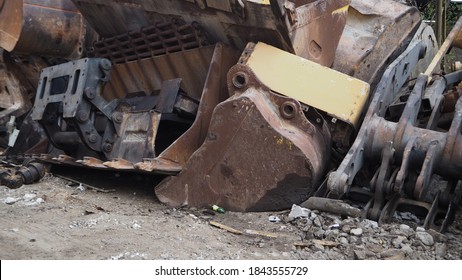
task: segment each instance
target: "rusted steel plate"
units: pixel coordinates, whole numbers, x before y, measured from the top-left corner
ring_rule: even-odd
[[[107,99],[124,98],[127,94],[132,93],[144,92],[148,95],[156,94],[161,89],[163,81],[181,77],[182,80],[181,87],[189,96],[197,100],[201,98],[202,92],[215,46],[208,46],[190,50],[162,55],[126,63],[113,65],[111,75],[111,79],[106,86],[102,96]]]
[[[136,167],[145,170],[149,170],[157,172],[167,172],[171,174],[174,171],[179,171],[178,166],[183,166],[194,152],[200,147],[206,138],[207,132],[215,106],[229,97],[227,89],[226,76],[228,71],[238,60],[239,54],[234,50],[221,44],[217,44],[214,48],[213,56],[211,59],[201,97],[198,112],[195,121],[189,129],[165,150],[154,160],[147,160],[142,163],[137,164]]]
[[[393,0],[352,0],[351,2],[346,25],[337,48],[334,65],[334,69],[349,75],[360,79],[371,84],[371,89],[374,90],[383,73],[390,62],[394,60],[407,46],[420,24],[420,18],[419,11],[414,7],[405,5]]]
[[[103,39],[94,43],[91,55],[110,59],[114,63],[122,63],[180,51],[184,51],[190,49],[194,49],[203,46],[210,45],[196,24],[179,24],[174,21],[165,23],[159,22],[151,26],[144,27],[139,31],[132,31],[112,37]]]
[[[22,1],[0,0],[0,47],[8,51],[12,51],[18,40],[21,31],[22,23],[23,12],[22,5]]]
[[[116,159],[106,162],[104,162],[103,165],[110,168],[124,170],[133,170],[134,168],[134,167],[133,163],[127,160],[121,159]]]
[[[233,211],[257,211],[285,209],[294,203],[300,203],[310,196],[323,176],[330,152],[330,137],[326,124],[319,127],[307,120],[298,101],[272,93],[261,85],[246,66],[238,65],[231,69],[228,83],[235,94],[229,99],[221,103],[215,108],[207,137],[204,143],[191,157],[179,175],[170,177],[155,188],[156,196],[163,202],[172,206],[188,205],[200,207],[212,204],[216,204]]]
[[[5,1],[5,3],[0,11],[0,46],[10,52],[14,52],[22,54],[33,54],[45,56],[54,56],[74,59],[81,56],[85,47],[85,38],[91,31],[85,26],[83,17],[75,7],[71,0],[20,0],[16,1]]]
[[[90,167],[99,168],[107,168],[100,159],[95,158],[91,157],[85,157],[81,160],[77,160],[77,163],[79,163],[86,166]]]
[[[207,33],[211,42],[223,42],[242,51],[247,43],[261,41],[330,67],[333,62],[336,47],[346,21],[347,6],[351,0],[320,0],[303,3],[293,3],[293,1],[235,1],[223,0],[193,1],[173,0],[169,1],[127,0],[101,0],[96,2],[88,0],[72,0],[89,21],[93,28],[103,37],[111,37],[131,31],[137,31],[144,27],[154,24],[153,20],[169,22],[174,18],[189,23],[197,22]]]

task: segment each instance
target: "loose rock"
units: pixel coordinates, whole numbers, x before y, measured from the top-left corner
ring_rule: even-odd
[[[36,197],[38,195],[34,194],[25,194],[23,197],[24,201],[30,201]]]
[[[403,245],[402,244],[401,249],[407,256],[409,256],[413,253],[413,249],[408,245]]]
[[[447,245],[444,243],[436,243],[435,246],[435,254],[437,258],[444,258],[444,257],[447,253]]]
[[[304,217],[309,217],[312,212],[308,209],[304,208],[294,204],[288,216],[290,222],[291,221],[297,219],[295,218]]]
[[[448,241],[448,237],[447,236],[436,231],[432,229],[430,229],[426,232],[432,235],[432,236],[435,242],[446,242]]]
[[[434,240],[432,236],[429,233],[425,232],[420,231],[416,232],[416,238],[421,241],[424,245],[429,246],[435,245],[434,244]]]
[[[344,237],[340,237],[338,240],[340,243],[345,245],[349,244],[348,239]]]
[[[395,248],[401,248],[402,243],[406,240],[407,240],[407,238],[403,236],[398,236],[397,238],[393,239],[392,243]]]
[[[354,250],[354,258],[357,260],[365,260],[366,258],[366,254],[365,250]]]
[[[361,228],[355,228],[350,230],[350,234],[354,235],[355,236],[361,236],[363,233],[363,229]]]
[[[19,200],[17,199],[12,197],[8,197],[6,198],[2,201],[6,204],[11,205],[17,202]]]
[[[405,258],[405,253],[401,250],[394,249],[390,249],[379,254],[382,259],[393,260],[401,260]]]

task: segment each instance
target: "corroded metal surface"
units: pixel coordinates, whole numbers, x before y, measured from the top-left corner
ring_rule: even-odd
[[[218,43],[212,50],[213,56],[203,59],[210,64],[204,84],[204,88],[198,104],[184,92],[180,94],[181,78],[162,81],[160,92],[154,95],[145,95],[115,99],[108,101],[102,97],[105,85],[111,78],[111,65],[107,59],[97,58],[89,58],[50,67],[43,69],[32,115],[33,119],[40,121],[45,128],[52,145],[61,150],[51,157],[39,156],[43,161],[104,169],[113,169],[166,174],[177,174],[194,151],[201,145],[205,138],[213,109],[220,102],[229,97],[226,90],[226,74],[229,68],[237,62],[238,54],[233,50]],[[164,122],[173,127],[179,123],[190,128],[170,141],[165,150],[158,148],[165,136],[157,133]],[[185,51],[179,58],[200,53],[203,57],[210,51],[208,46],[205,53],[202,48]]]
[[[138,32],[134,31],[101,40],[94,43],[91,55],[109,59],[114,63],[120,63],[143,59],[175,52],[183,51],[197,48],[202,46],[209,45],[206,38],[203,35],[196,24],[179,24],[175,22],[169,22],[167,23],[157,23],[151,26],[144,27]]]
[[[462,140],[460,132],[462,121],[462,98],[458,100],[448,126],[443,125],[448,115],[442,110],[444,93],[462,81],[462,71],[432,78],[426,75],[421,74],[409,89],[403,86],[423,55],[427,54],[423,40],[416,40],[387,69],[378,86],[360,131],[350,150],[336,171],[332,172],[328,177],[327,186],[332,196],[354,196],[358,194],[369,194],[369,199],[363,210],[363,217],[384,222],[390,221],[395,210],[410,209],[424,220],[423,226],[444,231],[453,217],[454,211],[461,198],[460,185],[458,181],[462,179],[462,155],[461,151]],[[433,62],[428,68],[427,73],[432,73],[435,67]]]
[[[18,40],[21,30],[21,23],[23,15],[22,5],[21,1],[8,1],[2,0],[0,3],[0,47],[8,51],[12,51]]]
[[[295,203],[300,203],[310,196],[323,177],[330,151],[330,136],[326,124],[318,118],[307,120],[299,101],[273,93],[259,81],[246,65],[235,65],[228,74],[228,83],[229,91],[234,94],[231,98],[221,103],[215,108],[207,137],[204,143],[191,157],[179,175],[168,178],[155,188],[156,194],[161,201],[172,206],[188,205],[201,207],[210,204],[216,204],[233,211],[258,211],[284,209]],[[315,110],[311,108],[311,115],[316,116]]]
[[[148,159],[141,163],[136,165],[137,169],[152,171],[160,171],[165,170],[171,172],[176,172],[180,171],[182,166],[188,161],[191,156],[202,144],[206,138],[207,132],[211,121],[214,108],[221,102],[227,99],[229,96],[227,89],[226,77],[228,70],[238,61],[238,53],[234,50],[221,44],[217,44],[214,48],[213,56],[210,63],[203,89],[196,118],[190,128],[168,147],[155,159]]]
[[[207,33],[212,43],[223,42],[242,50],[248,42],[262,41],[300,56],[328,66],[332,65],[336,47],[346,21],[347,6],[351,0],[321,0],[304,2],[280,0],[267,1],[229,0],[186,1],[182,0],[164,1],[130,0],[102,0],[97,2],[88,0],[72,0],[78,8],[96,31],[103,37],[111,37],[133,31],[138,31],[144,27],[153,25],[157,21],[169,22],[173,19],[179,20],[189,24],[197,21]]]
[[[414,7],[408,6],[392,0],[352,0],[348,14],[346,25],[338,46],[334,64],[334,69],[365,81],[371,84],[371,89],[374,89],[388,65],[406,48],[420,24],[420,16],[418,10]]]
[[[53,1],[41,0],[22,0],[18,1],[6,1],[0,12],[0,46],[8,51],[23,54],[32,54],[46,56],[55,56],[75,59],[81,56],[85,47],[85,36],[92,31],[86,29],[82,16],[70,0],[57,0]]]
[[[123,98],[131,93],[138,93],[142,92],[147,95],[152,95],[161,90],[162,81],[182,77],[182,82],[181,87],[187,94],[198,101],[201,97],[204,85],[215,47],[216,46],[207,46],[194,49],[147,58],[126,63],[113,65],[112,70],[111,79],[108,83],[103,93],[103,97],[107,99]]]

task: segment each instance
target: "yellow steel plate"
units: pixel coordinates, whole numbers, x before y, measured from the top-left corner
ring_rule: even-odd
[[[260,42],[256,44],[254,49],[248,58],[245,64],[249,66],[260,80],[264,84],[274,91],[281,94],[295,99],[300,102],[326,112],[330,115],[338,119],[351,124],[356,127],[359,123],[360,116],[367,101],[370,87],[368,83],[302,58],[269,45]]]

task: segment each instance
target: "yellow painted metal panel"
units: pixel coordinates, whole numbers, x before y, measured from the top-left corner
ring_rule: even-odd
[[[305,104],[324,111],[338,119],[356,126],[359,124],[359,119],[367,100],[369,93],[369,84],[360,80],[284,51],[263,43],[257,43],[254,49],[245,62],[254,72],[261,82],[267,86],[272,90],[295,99]]]

